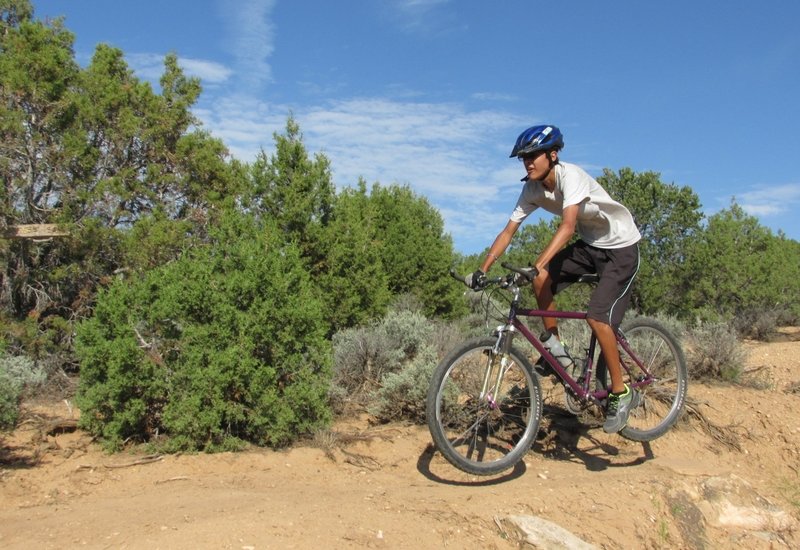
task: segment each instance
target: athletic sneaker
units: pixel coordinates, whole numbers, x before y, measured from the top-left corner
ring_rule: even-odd
[[[624,392],[620,394],[610,393],[606,413],[606,419],[603,428],[606,433],[615,433],[620,431],[627,423],[628,417],[631,409],[635,408],[639,404],[638,393],[626,384]]]

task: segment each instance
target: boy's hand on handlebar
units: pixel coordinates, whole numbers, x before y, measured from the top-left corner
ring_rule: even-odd
[[[479,269],[465,277],[464,282],[468,287],[474,290],[479,290],[486,286],[487,282],[486,274]]]
[[[503,267],[512,271],[523,277],[527,282],[532,282],[538,276],[539,272],[536,267],[531,265],[527,268],[523,268],[517,267],[503,261],[502,265]]]

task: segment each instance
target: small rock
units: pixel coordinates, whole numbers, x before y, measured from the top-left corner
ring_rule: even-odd
[[[556,550],[598,550],[596,546],[589,544],[560,526],[543,518],[532,516],[506,516],[502,521],[509,524],[518,531],[521,539],[537,548],[544,548]]]

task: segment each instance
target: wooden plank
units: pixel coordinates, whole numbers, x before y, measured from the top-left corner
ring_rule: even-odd
[[[10,226],[3,231],[2,236],[7,239],[44,239],[56,237],[69,236],[68,232],[59,229],[58,224],[27,224],[23,225],[14,225]]]

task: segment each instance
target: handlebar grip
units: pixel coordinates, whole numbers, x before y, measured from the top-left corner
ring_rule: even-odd
[[[537,276],[539,272],[537,268],[533,266],[526,268],[522,268],[514,266],[506,262],[502,262],[501,266],[522,276],[529,281],[533,281]]]
[[[455,279],[461,282],[466,285],[466,278],[462,276],[459,275],[455,270],[456,269],[450,269],[450,275]]]

